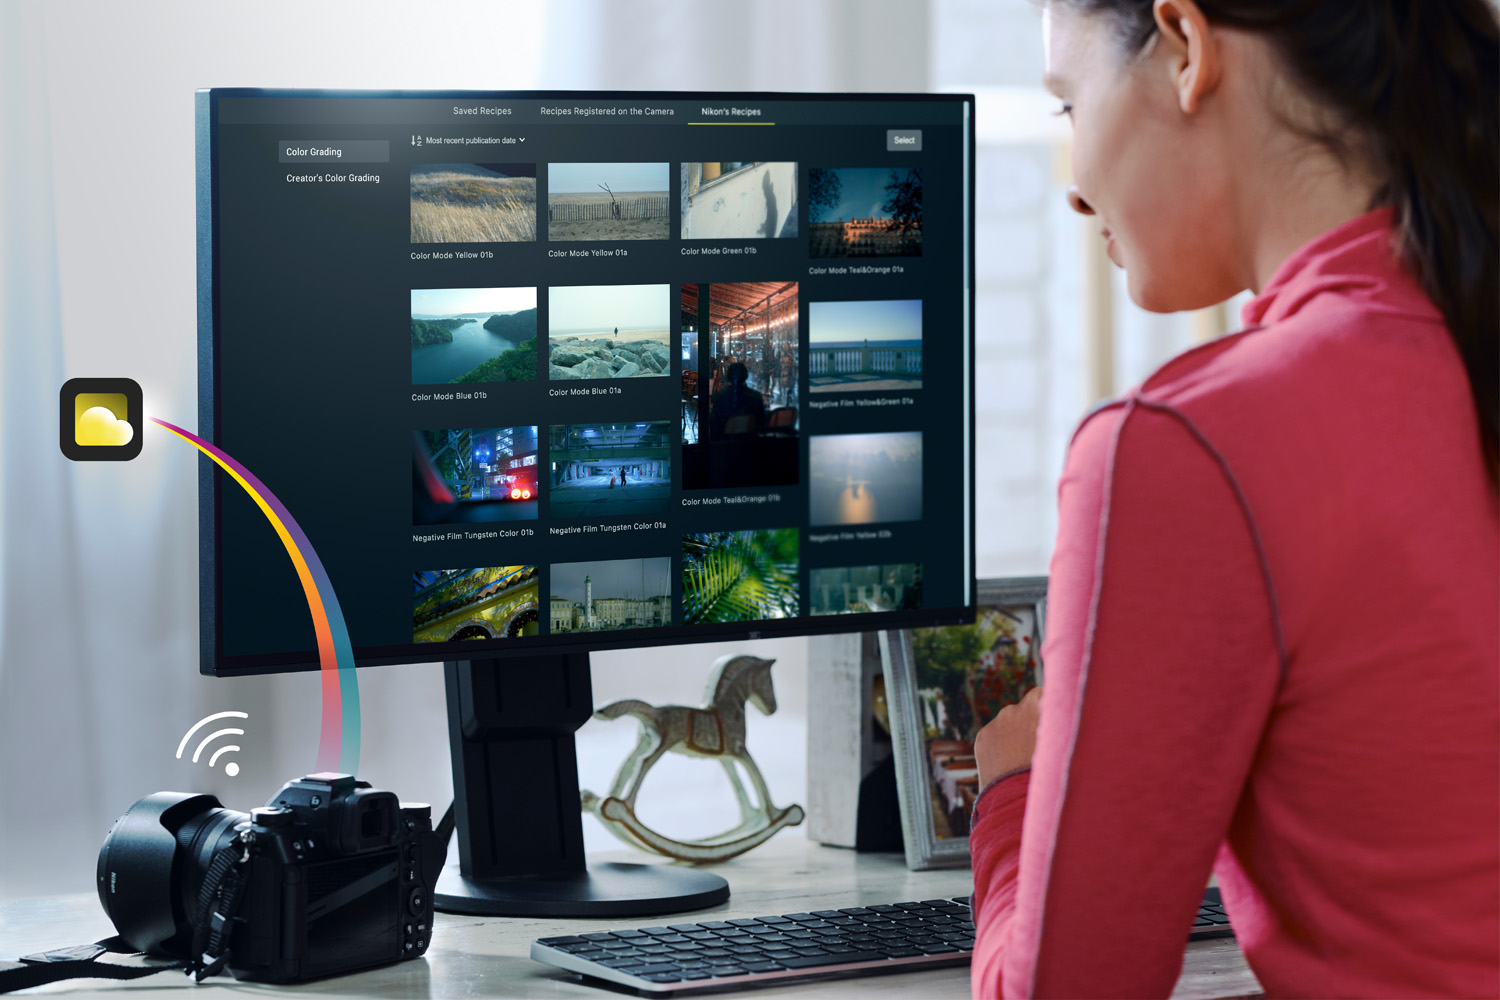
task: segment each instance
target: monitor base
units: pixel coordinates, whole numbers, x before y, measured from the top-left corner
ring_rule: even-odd
[[[442,912],[474,915],[533,917],[621,917],[663,915],[701,909],[721,904],[730,897],[727,881],[717,874],[663,864],[599,863],[577,873],[547,877],[517,876],[472,880],[463,876],[457,863],[445,866],[436,888],[435,908]]]

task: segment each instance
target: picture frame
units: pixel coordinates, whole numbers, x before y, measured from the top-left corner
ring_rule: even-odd
[[[1046,605],[1047,577],[988,578],[978,581],[978,617],[973,625],[881,632],[880,647],[888,699],[898,796],[908,869],[917,870],[969,865],[968,818],[980,790],[973,750],[974,734],[1002,708],[1043,682],[1042,644]]]

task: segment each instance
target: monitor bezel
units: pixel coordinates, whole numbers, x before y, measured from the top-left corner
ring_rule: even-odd
[[[973,623],[977,615],[975,464],[976,457],[975,176],[976,136],[975,96],[967,93],[861,93],[537,90],[533,91],[276,89],[262,88],[207,88],[196,92],[195,113],[197,288],[198,434],[215,442],[219,416],[213,387],[218,383],[216,340],[219,326],[218,175],[217,153],[219,102],[225,98],[310,99],[584,100],[701,100],[839,102],[911,102],[956,104],[963,107],[963,161],[967,202],[963,255],[966,284],[963,290],[968,343],[963,384],[967,413],[967,461],[964,490],[968,550],[964,553],[966,604],[957,607],[781,619],[532,637],[525,645],[507,645],[507,640],[429,644],[354,650],[357,668],[478,658],[484,660],[662,646],[862,632]],[[223,594],[216,553],[222,528],[220,502],[224,475],[206,456],[199,456],[198,479],[200,634],[200,673],[228,677],[321,669],[316,651],[225,658],[218,616]]]

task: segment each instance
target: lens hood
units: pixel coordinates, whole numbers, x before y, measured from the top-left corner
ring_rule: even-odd
[[[182,907],[177,859],[179,829],[193,817],[223,807],[214,795],[160,792],[141,798],[115,822],[101,848],[97,868],[98,890],[101,903],[122,938],[144,953],[182,957],[190,946],[188,921]]]

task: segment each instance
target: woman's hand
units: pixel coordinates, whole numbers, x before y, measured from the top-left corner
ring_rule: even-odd
[[[1042,691],[1040,686],[1027,692],[1017,704],[1004,707],[996,717],[978,732],[975,742],[975,751],[981,789],[998,777],[1030,766],[1035,747]]]

